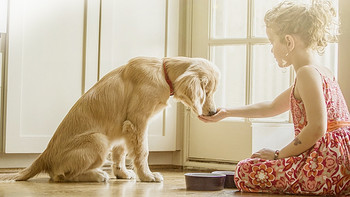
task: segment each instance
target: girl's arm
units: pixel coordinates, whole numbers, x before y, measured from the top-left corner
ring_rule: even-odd
[[[301,100],[302,100],[306,111],[306,115],[308,123],[296,138],[289,144],[283,148],[280,152],[280,157],[283,158],[291,156],[295,156],[300,154],[304,152],[313,146],[325,133],[327,129],[327,109],[323,92],[322,79],[319,73],[315,68],[306,66],[299,69],[297,73],[297,77],[296,94],[300,96]]]
[[[270,117],[275,116],[284,112],[290,109],[290,96],[292,88],[291,86],[290,88],[289,88],[283,92],[272,101],[268,101],[240,107],[230,109],[220,108],[218,110],[216,114],[211,116],[199,116],[199,119],[205,122],[216,122],[228,117],[236,117],[257,118]]]
[[[296,94],[303,102],[306,112],[307,122],[307,126],[305,126],[297,137],[290,143],[282,149],[281,149],[279,154],[279,158],[284,158],[292,156],[296,156],[304,152],[309,149],[323,136],[327,129],[327,113],[325,101],[323,93],[322,82],[320,75],[314,68],[310,67],[303,67],[298,70],[297,75]],[[274,159],[274,150],[267,149],[263,149],[252,155],[252,158]]]

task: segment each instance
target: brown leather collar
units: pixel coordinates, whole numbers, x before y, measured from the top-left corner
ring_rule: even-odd
[[[167,82],[170,88],[170,96],[173,96],[174,94],[174,90],[173,85],[170,79],[169,78],[168,74],[166,70],[165,61],[163,61],[163,68],[166,82]]]

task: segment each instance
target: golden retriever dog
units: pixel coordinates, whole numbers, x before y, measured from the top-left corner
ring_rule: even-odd
[[[115,69],[101,79],[75,103],[58,127],[44,152],[34,161],[32,165],[16,174],[6,175],[1,175],[0,180],[12,180],[23,181],[31,178],[41,172],[48,173],[53,182],[103,182],[109,179],[108,174],[100,169],[108,155],[112,150],[113,172],[117,178],[131,179],[135,177],[135,173],[141,181],[150,182],[159,182],[163,180],[161,173],[151,173],[148,164],[148,141],[147,126],[150,118],[167,106],[167,101],[172,94],[176,99],[192,109],[198,115],[210,115],[216,113],[216,107],[212,97],[218,85],[219,72],[216,66],[204,59],[183,57],[165,58],[138,57],[130,60],[128,64]],[[127,155],[133,162],[134,172],[125,168],[125,159]]]

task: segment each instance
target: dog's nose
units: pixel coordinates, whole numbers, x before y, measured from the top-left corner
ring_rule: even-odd
[[[211,116],[216,114],[216,111],[209,111],[209,114],[207,115]]]

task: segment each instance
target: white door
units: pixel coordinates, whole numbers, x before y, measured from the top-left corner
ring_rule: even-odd
[[[71,107],[81,95],[83,86],[83,49],[84,15],[84,0],[9,0],[8,46],[7,50],[8,58],[6,71],[5,104],[6,111],[5,132],[5,153],[39,153],[43,151],[57,127]]]
[[[127,63],[132,58],[139,56],[148,56],[161,58],[165,56],[177,56],[178,24],[179,1],[150,0],[144,1],[134,0],[102,0],[101,33],[100,70],[100,77],[102,77],[107,73],[112,70]],[[152,120],[148,130],[149,136],[149,147],[150,151],[176,151],[176,103],[170,98],[170,106]]]
[[[5,153],[39,153],[43,151],[57,127],[76,100],[100,78],[111,70],[126,63],[132,57],[141,55],[161,57],[166,56],[177,56],[178,24],[179,1],[168,2],[163,0],[141,1],[117,1],[79,0],[75,1],[65,0],[10,0],[9,5],[9,20],[6,76],[5,99]],[[171,107],[165,110],[153,120],[149,130],[150,151],[174,151],[176,147],[176,103],[170,100]]]
[[[265,28],[263,19],[265,12],[281,0],[268,0],[264,1],[256,0],[193,0],[191,5],[192,15],[192,29],[191,33],[192,45],[191,56],[207,58],[215,63],[221,71],[221,78],[219,87],[215,96],[216,104],[220,107],[235,107],[270,100],[289,87],[293,81],[293,74],[288,70],[279,69],[271,53],[269,42],[265,33]],[[185,143],[185,165],[196,165],[196,161],[208,161],[220,163],[235,163],[250,156],[255,151],[265,144],[265,148],[281,148],[293,139],[293,127],[289,122],[289,114],[285,113],[279,116],[266,119],[229,118],[217,123],[203,123],[194,115],[187,111],[187,121],[185,134],[188,139]],[[336,71],[337,59],[336,51],[338,45],[334,44],[327,47],[323,60],[326,65],[330,65],[332,70]],[[283,135],[283,140],[276,140],[272,144],[269,138],[275,136]],[[272,122],[278,124],[258,124],[256,123]]]

